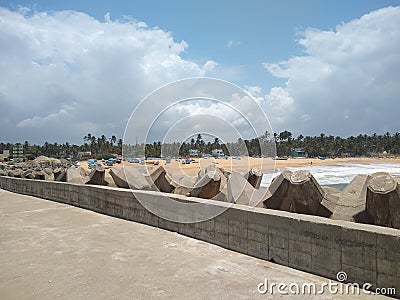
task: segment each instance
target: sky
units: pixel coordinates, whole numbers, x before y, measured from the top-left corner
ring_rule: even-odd
[[[135,107],[151,92],[170,82],[191,77],[209,77],[231,82],[249,93],[265,114],[270,124],[266,130],[277,132],[288,130],[297,135],[317,135],[321,133],[344,136],[399,131],[400,59],[400,1],[249,1],[192,1],[0,1],[0,112],[0,142],[22,142],[26,140],[32,143],[57,142],[83,143],[83,135],[90,134],[122,137]],[[221,105],[192,102],[172,108],[162,117],[172,122],[176,119],[216,111],[232,124],[237,118],[234,112]],[[212,130],[212,122],[205,122],[204,127],[194,130],[205,132]],[[200,119],[193,118],[192,123],[188,122],[185,128],[195,128]],[[156,109],[163,106],[163,99],[158,99],[150,109]],[[251,116],[250,106],[242,107],[245,116]],[[221,140],[229,140],[232,136],[221,134]],[[147,130],[138,124],[137,131]],[[232,96],[233,104],[238,99]],[[154,139],[163,139],[155,134]]]

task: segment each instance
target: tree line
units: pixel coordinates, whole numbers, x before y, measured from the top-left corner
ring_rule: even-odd
[[[306,136],[300,135],[296,137],[288,130],[278,133],[271,134],[266,131],[262,136],[248,140],[239,139],[235,142],[223,143],[217,138],[212,141],[205,142],[200,133],[196,137],[182,143],[175,142],[162,144],[161,142],[147,143],[149,144],[123,145],[122,139],[117,139],[115,135],[108,138],[104,135],[97,137],[90,133],[84,136],[82,145],[77,145],[66,142],[61,144],[57,143],[53,144],[46,142],[42,145],[31,144],[27,141],[23,142],[24,156],[29,160],[41,155],[58,158],[77,157],[78,153],[90,151],[93,158],[107,158],[115,154],[121,155],[123,147],[125,156],[140,157],[181,156],[189,156],[189,149],[197,150],[199,155],[210,154],[213,149],[221,149],[226,155],[273,156],[290,156],[294,148],[301,148],[311,157],[319,156],[332,157],[341,157],[374,156],[384,153],[395,155],[400,155],[400,132],[381,134],[351,136],[344,138],[338,136],[326,135],[322,133],[318,136]],[[13,143],[0,143],[0,151],[9,150],[12,158]]]
[[[108,158],[115,154],[122,155],[122,139],[117,139],[114,135],[108,138],[104,135],[97,137],[89,133],[82,138],[84,142],[82,145],[70,144],[69,142],[61,143],[53,143],[45,142],[43,145],[31,144],[27,141],[21,144],[23,145],[24,157],[28,159],[33,159],[41,155],[57,158],[73,158],[77,157],[79,152],[91,152],[91,156],[99,159],[104,158]],[[6,150],[10,150],[10,159],[13,155],[12,150],[15,144],[9,143],[0,143],[0,151]]]

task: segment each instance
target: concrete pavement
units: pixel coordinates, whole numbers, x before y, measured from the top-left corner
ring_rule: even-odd
[[[257,287],[266,278],[269,283],[296,283],[300,286],[304,283],[314,283],[319,287],[330,280],[324,278],[255,258],[164,230],[107,216],[71,206],[28,196],[16,194],[0,189],[0,299],[151,299],[155,298],[176,299],[276,299],[287,297],[278,293],[276,287],[272,296],[269,291],[264,295],[258,294]],[[312,299],[343,299],[343,294],[331,295],[326,288],[325,294],[308,296]],[[359,299],[383,299],[383,296],[368,295],[362,294],[348,297]],[[299,294],[298,300],[306,297]]]

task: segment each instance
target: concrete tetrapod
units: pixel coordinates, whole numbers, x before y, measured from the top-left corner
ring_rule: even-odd
[[[175,194],[183,195],[186,196],[190,196],[190,194],[197,181],[197,177],[187,176],[183,176],[176,184],[176,186],[173,192]]]
[[[70,183],[81,184],[85,184],[88,180],[87,174],[85,170],[82,168],[68,168],[66,174],[66,182]]]
[[[244,177],[248,179],[247,180],[254,188],[258,189],[260,186],[262,179],[263,175],[261,171],[257,168],[251,168],[246,174]]]
[[[88,176],[88,181],[85,183],[87,184],[100,185],[107,185],[107,183],[105,180],[105,171],[104,167],[100,166],[97,166],[93,169],[92,169]]]
[[[206,199],[210,199],[214,197],[220,192],[221,178],[220,173],[216,170],[212,170],[207,172],[196,182],[196,183],[193,187],[193,188],[190,192],[190,196],[202,198]]]
[[[175,184],[172,178],[166,171],[163,166],[156,166],[152,168],[149,168],[149,172],[151,180],[152,180],[159,191],[164,192],[171,193],[175,188]]]
[[[367,186],[370,179],[370,175],[365,175],[359,174],[346,186],[344,190],[340,192],[338,199],[332,207],[328,204],[324,202],[327,207],[333,211],[331,218],[334,219],[349,221],[356,221],[357,216],[358,216],[365,211],[365,202],[367,190]]]
[[[366,207],[366,212],[370,217],[373,224],[377,225],[390,227],[400,229],[400,188],[398,183],[387,173],[376,173],[372,175],[367,188]]]
[[[318,183],[308,170],[299,170],[294,172],[286,171],[282,172],[278,177],[274,178],[269,188],[270,196],[263,203],[269,208],[281,210],[298,213],[328,217],[332,214],[332,211],[322,204],[325,196],[325,193]]]
[[[115,184],[119,187],[124,188],[129,188],[135,190],[158,190],[155,186],[153,181],[150,176],[148,170],[146,166],[118,166],[110,168],[110,174],[114,180]]]
[[[56,168],[53,170],[55,181],[67,182],[66,181],[66,170],[62,168]]]

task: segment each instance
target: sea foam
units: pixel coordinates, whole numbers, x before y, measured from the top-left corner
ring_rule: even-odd
[[[387,172],[393,177],[400,177],[400,164],[375,163],[373,164],[344,164],[333,166],[315,166],[293,167],[282,169],[276,169],[274,174],[264,174],[261,186],[268,186],[272,178],[276,176],[284,170],[294,171],[299,170],[309,170],[319,183],[320,185],[327,186],[348,184],[356,175],[361,174],[370,175],[377,172]]]

